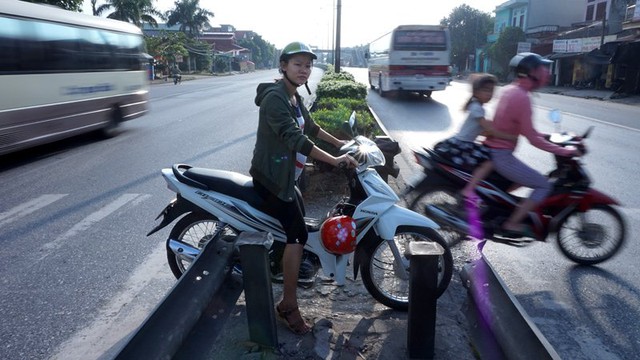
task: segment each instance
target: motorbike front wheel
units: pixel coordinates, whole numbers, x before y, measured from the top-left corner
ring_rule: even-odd
[[[561,251],[569,259],[579,264],[586,265],[593,265],[604,261],[614,256],[623,245],[626,237],[626,232],[624,220],[618,211],[609,205],[597,205],[584,212],[575,209],[558,225],[557,234],[557,241]]]
[[[426,210],[427,205],[434,205],[453,214],[457,214],[463,211],[463,206],[460,202],[459,190],[453,187],[443,186],[430,186],[428,189],[412,197],[409,194],[408,208],[418,213],[423,214],[437,222],[440,227],[437,231],[442,236],[449,246],[454,246],[466,238],[467,234],[448,223],[441,221],[431,216]],[[466,216],[462,219],[466,219]]]
[[[186,272],[192,262],[184,258],[173,252],[169,246],[169,241],[172,240],[180,242],[190,247],[201,249],[211,240],[217,237],[224,236],[238,236],[235,232],[227,227],[222,225],[216,217],[210,214],[200,213],[190,213],[180,219],[172,229],[168,238],[166,247],[168,264],[174,276],[178,279]]]
[[[396,310],[406,311],[408,307],[409,295],[409,279],[404,279],[398,276],[397,264],[394,260],[395,258],[387,240],[377,237],[365,245],[363,249],[365,253],[362,259],[361,267],[363,283],[372,297],[382,304]],[[410,259],[405,255],[410,241],[428,241],[435,242],[444,248],[444,254],[438,257],[437,292],[437,297],[441,296],[447,288],[451,280],[453,268],[453,258],[449,248],[446,243],[435,230],[429,228],[413,227],[399,227],[394,237],[394,242],[398,248],[404,270],[410,271]]]

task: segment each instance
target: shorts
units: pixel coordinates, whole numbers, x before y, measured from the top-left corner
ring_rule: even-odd
[[[255,190],[264,201],[264,205],[261,210],[279,220],[285,232],[287,239],[287,244],[298,244],[305,245],[308,239],[308,234],[304,217],[304,204],[300,191],[296,188],[294,201],[288,202],[282,200],[272,193],[265,187],[254,179],[253,181]]]

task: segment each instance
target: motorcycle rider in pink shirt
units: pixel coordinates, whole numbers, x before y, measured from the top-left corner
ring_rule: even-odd
[[[578,150],[563,148],[546,140],[545,135],[535,130],[532,123],[532,107],[529,93],[547,84],[550,77],[549,65],[551,62],[534,53],[519,53],[511,59],[509,66],[514,71],[515,77],[514,81],[503,88],[496,110],[493,122],[493,128],[504,133],[523,136],[534,146],[542,150],[561,156],[581,156]],[[489,137],[484,144],[491,149],[491,155],[496,171],[513,182],[533,189],[528,199],[524,199],[517,208],[503,224],[500,234],[509,237],[531,236],[530,231],[522,222],[526,215],[531,211],[547,196],[551,189],[548,178],[515,157],[513,152],[516,148],[518,140],[511,140]]]

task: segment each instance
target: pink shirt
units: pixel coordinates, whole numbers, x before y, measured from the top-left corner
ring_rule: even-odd
[[[513,135],[523,135],[534,146],[542,150],[563,156],[568,156],[572,154],[573,150],[564,148],[548,141],[544,138],[544,134],[537,132],[534,128],[532,122],[532,113],[531,102],[527,88],[528,83],[526,79],[508,85],[503,88],[496,110],[492,124],[495,129]],[[517,139],[515,142],[509,140],[490,137],[483,143],[488,147],[496,149],[505,149],[514,150],[517,145]]]

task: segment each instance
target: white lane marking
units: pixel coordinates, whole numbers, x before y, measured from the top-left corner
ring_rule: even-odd
[[[89,228],[94,224],[116,211],[123,206],[141,196],[140,194],[123,194],[114,201],[95,212],[91,214],[75,225],[69,230],[52,241],[43,245],[41,250],[54,250],[60,248],[64,241]],[[47,257],[48,253],[46,253],[43,257]]]
[[[13,208],[5,212],[0,212],[0,227],[4,226],[25,216],[30,214],[51,204],[63,198],[69,194],[46,194],[27,202]]]
[[[167,292],[175,280],[167,268],[165,243],[160,243],[153,251],[138,267],[134,269],[131,276],[116,295],[115,294],[103,308],[97,310],[97,314],[94,320],[89,324],[75,333],[55,350],[48,360],[78,360],[108,358],[113,358],[117,353],[107,354],[107,352],[120,351],[121,342],[140,326],[153,309],[162,300],[154,298],[149,299],[149,293],[155,292],[148,287],[167,281]]]

